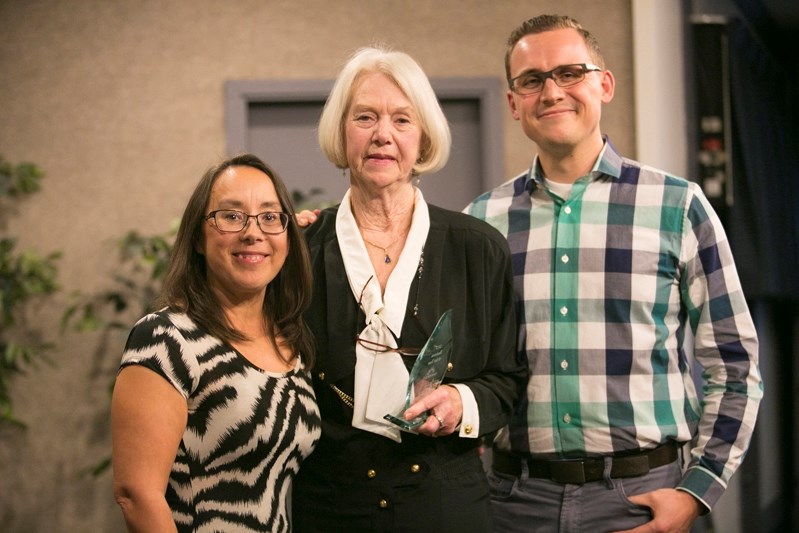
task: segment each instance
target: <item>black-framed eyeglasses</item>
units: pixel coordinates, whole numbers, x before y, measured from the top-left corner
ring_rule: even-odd
[[[545,72],[526,72],[514,78],[507,80],[512,91],[521,96],[535,94],[542,91],[547,79],[552,79],[555,84],[560,87],[569,87],[577,84],[584,80],[585,76],[588,72],[600,71],[604,70],[596,65],[588,63],[582,63],[578,64],[572,64],[562,65]]]
[[[403,347],[399,347],[395,348],[387,345],[361,338],[359,334],[358,326],[358,322],[356,319],[355,328],[355,342],[367,349],[379,353],[397,353],[402,356],[409,357],[416,357],[421,353],[421,348]],[[418,298],[419,294],[417,285],[416,301],[413,309],[412,318],[423,333],[426,339],[429,335],[418,319]],[[362,302],[365,291],[374,276],[370,276],[363,288],[360,294],[358,302],[359,309],[363,309]],[[418,270],[418,277],[421,278],[423,267],[423,251]]]
[[[219,231],[230,233],[240,232],[246,228],[250,218],[254,218],[260,230],[264,233],[273,235],[283,233],[286,229],[289,223],[290,217],[287,213],[268,211],[253,215],[236,210],[214,210],[204,217],[206,220],[213,219],[214,224]]]

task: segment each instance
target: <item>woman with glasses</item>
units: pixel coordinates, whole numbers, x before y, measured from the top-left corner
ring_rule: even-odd
[[[510,259],[507,244],[498,232],[479,220],[427,204],[418,186],[420,175],[443,168],[450,151],[450,130],[430,84],[417,62],[404,53],[365,47],[354,54],[339,74],[319,121],[319,140],[323,151],[334,165],[349,172],[350,187],[339,206],[324,210],[306,231],[314,278],[313,304],[305,316],[315,336],[318,364],[312,375],[322,418],[322,438],[295,480],[292,504],[295,532],[361,531],[490,531],[489,491],[479,454],[482,439],[507,423],[527,377],[525,361],[516,359]],[[405,409],[410,371],[441,316],[451,309],[452,349],[442,385]],[[383,417],[388,414],[407,420],[422,416],[422,423],[408,431]]]
[[[160,302],[164,308],[139,320],[130,334],[115,385],[112,404],[114,492],[130,531],[290,531],[287,503],[290,482],[305,457],[311,452],[320,434],[319,415],[307,370],[314,363],[314,343],[302,315],[310,303],[311,277],[305,240],[293,221],[293,210],[286,188],[273,170],[255,156],[242,154],[211,168],[199,182],[185,209],[168,266]]]

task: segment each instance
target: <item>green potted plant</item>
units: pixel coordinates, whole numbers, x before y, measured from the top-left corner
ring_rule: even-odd
[[[54,252],[43,257],[29,250],[17,250],[17,239],[6,234],[6,217],[14,211],[20,200],[40,190],[40,182],[45,173],[33,163],[12,164],[0,156],[0,226],[4,230],[0,236],[0,326],[0,426],[9,425],[23,427],[24,423],[15,415],[10,394],[10,382],[41,361],[49,361],[45,354],[54,347],[51,343],[43,340],[40,332],[30,324],[29,315],[33,306],[45,297],[59,290],[57,280],[58,270],[56,262],[61,252]]]

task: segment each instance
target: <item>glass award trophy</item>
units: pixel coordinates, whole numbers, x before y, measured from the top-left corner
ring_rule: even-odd
[[[426,412],[411,420],[404,419],[403,414],[411,405],[414,401],[428,394],[439,387],[446,372],[452,348],[451,310],[446,310],[438,321],[432,334],[420,352],[410,373],[406,397],[405,407],[397,414],[386,414],[384,418],[405,430],[412,431],[426,420],[430,413]]]

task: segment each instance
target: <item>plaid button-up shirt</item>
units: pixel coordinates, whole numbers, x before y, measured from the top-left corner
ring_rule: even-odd
[[[548,454],[557,457],[581,457],[652,448],[668,441],[691,442],[691,464],[680,485],[712,508],[749,446],[763,387],[757,365],[758,342],[724,230],[698,185],[621,157],[607,141],[591,173],[575,181],[566,201],[547,189],[536,157],[531,170],[480,196],[464,211],[490,223],[507,237],[512,254],[519,315],[519,350],[525,350],[531,372],[526,399],[519,405],[509,426],[498,438],[497,447],[521,453]],[[701,403],[692,376],[691,351],[703,370],[703,393]]]

